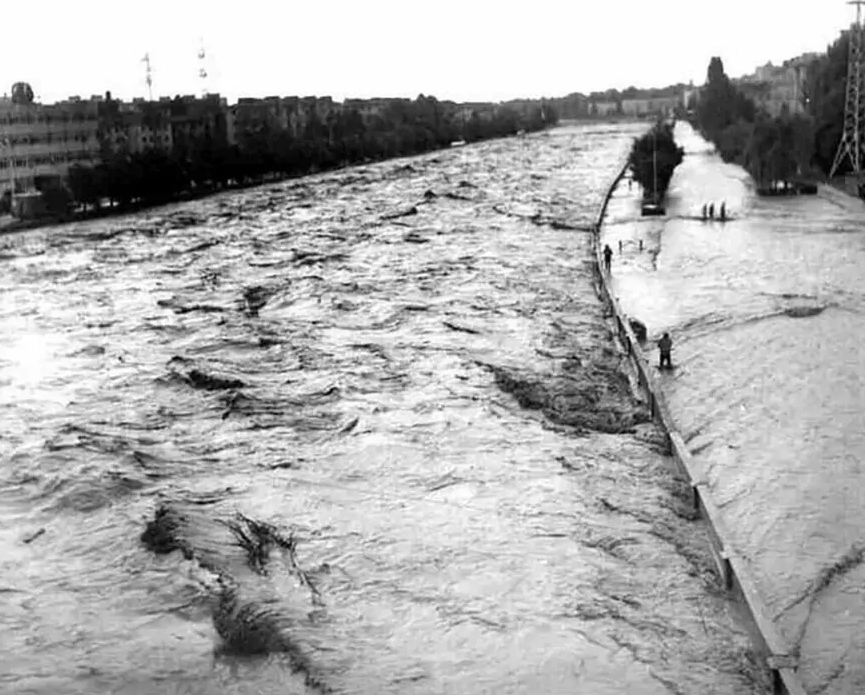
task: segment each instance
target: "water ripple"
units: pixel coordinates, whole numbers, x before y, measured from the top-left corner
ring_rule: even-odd
[[[687,487],[672,477],[659,434],[629,390],[602,306],[594,294],[590,226],[605,186],[639,126],[584,126],[340,171],[130,215],[6,237],[1,241],[0,390],[4,420],[0,470],[3,663],[2,687],[18,693],[400,693],[458,692],[659,694],[671,692],[760,693],[763,686],[745,635],[732,623],[687,501]]]

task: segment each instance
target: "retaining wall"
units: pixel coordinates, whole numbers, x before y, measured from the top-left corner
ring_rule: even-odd
[[[625,163],[607,190],[600,207],[594,229],[596,260],[595,266],[601,298],[610,305],[620,341],[636,374],[639,385],[651,408],[652,414],[666,432],[676,466],[690,484],[694,507],[705,521],[711,551],[721,582],[732,598],[741,604],[746,615],[747,627],[771,675],[775,695],[807,695],[796,671],[799,662],[776,629],[764,605],[744,559],[734,549],[718,508],[712,499],[704,473],[689,451],[682,437],[676,428],[663,394],[655,382],[654,375],[619,303],[610,288],[609,277],[604,270],[599,234],[611,196],[628,169]]]
[[[836,204],[846,210],[852,212],[862,212],[865,207],[862,199],[851,193],[840,190],[834,186],[827,184],[818,184],[818,195]]]

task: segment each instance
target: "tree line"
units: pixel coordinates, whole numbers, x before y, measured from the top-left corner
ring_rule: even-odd
[[[629,157],[628,165],[634,180],[642,186],[644,199],[657,201],[665,195],[676,167],[684,160],[684,149],[676,144],[673,131],[673,123],[661,120],[657,122],[648,132],[635,139]]]
[[[118,152],[106,147],[100,162],[94,166],[72,165],[65,182],[74,201],[83,208],[98,208],[104,200],[122,207],[135,203],[152,204],[166,202],[187,194],[205,193],[232,185],[250,185],[275,177],[297,176],[353,164],[419,154],[448,146],[455,141],[472,142],[544,129],[558,123],[556,108],[544,102],[520,102],[519,106],[507,104],[472,110],[469,116],[460,108],[421,95],[415,100],[394,100],[380,113],[365,119],[356,108],[336,109],[323,118],[313,112],[296,134],[268,118],[252,123],[238,135],[236,144],[230,145],[218,136],[209,135],[170,150],[155,148],[138,153]]]
[[[725,72],[721,58],[713,57],[709,64],[705,86],[695,107],[694,114],[698,129],[715,144],[724,161],[738,164],[747,170],[761,191],[779,182],[786,186],[812,173],[813,131],[811,120],[807,115],[785,112],[778,116],[772,116],[756,106],[755,102],[734,85]]]
[[[694,123],[707,139],[713,142],[724,160],[741,165],[762,189],[781,182],[785,187],[798,181],[828,176],[841,138],[844,119],[845,90],[849,39],[846,32],[819,58],[808,65],[801,96],[802,111],[792,113],[784,107],[779,115],[773,116],[757,106],[755,101],[734,85],[725,73],[721,59],[713,56],[708,67],[706,83],[698,100],[691,105]],[[848,162],[836,173],[843,174],[851,170]]]

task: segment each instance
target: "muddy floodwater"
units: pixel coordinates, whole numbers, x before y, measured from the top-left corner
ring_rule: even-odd
[[[675,137],[686,149],[686,159],[673,176],[667,220],[636,220],[636,187],[619,186],[611,206],[604,240],[616,249],[613,286],[626,312],[647,323],[650,340],[672,331],[676,369],[660,379],[679,429],[708,474],[710,485],[739,551],[748,562],[770,614],[800,662],[800,674],[809,694],[846,695],[865,692],[865,440],[865,351],[861,345],[865,332],[865,208],[861,201],[831,192],[789,199],[757,197],[743,169],[725,164],[687,124],[678,124]],[[702,204],[725,202],[731,221],[700,222]]]
[[[574,127],[332,173],[116,218],[8,236],[0,240],[0,399],[4,433],[0,439],[0,691],[18,695],[171,693],[223,695],[328,692],[363,695],[447,693],[640,695],[764,693],[748,641],[718,588],[699,524],[691,519],[685,487],[673,477],[662,438],[631,394],[608,318],[594,290],[590,227],[603,193],[642,124]]]

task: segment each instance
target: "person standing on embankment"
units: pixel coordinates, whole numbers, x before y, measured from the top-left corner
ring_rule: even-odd
[[[611,247],[607,244],[603,248],[604,264],[607,272],[609,273],[611,268],[611,261],[613,254]]]
[[[665,332],[658,343],[660,354],[660,369],[668,368],[672,368],[671,358],[672,340],[669,333]]]

